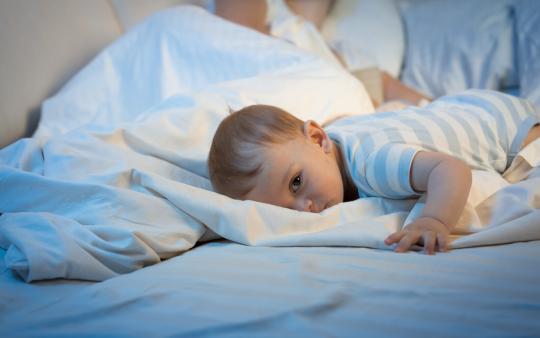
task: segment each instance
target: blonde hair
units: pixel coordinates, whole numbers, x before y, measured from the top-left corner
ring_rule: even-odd
[[[242,199],[254,186],[254,179],[260,172],[262,165],[261,151],[263,147],[275,144],[279,144],[303,135],[304,122],[285,111],[277,107],[266,105],[251,105],[231,114],[222,121],[218,127],[213,139],[208,158],[208,167],[210,180],[215,191],[237,199]]]

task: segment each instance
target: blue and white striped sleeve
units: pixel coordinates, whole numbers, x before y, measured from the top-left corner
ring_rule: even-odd
[[[410,175],[413,160],[418,151],[423,150],[419,147],[396,143],[390,143],[376,149],[367,157],[366,164],[365,178],[370,190],[379,196],[388,198],[397,199],[416,197],[422,194],[414,190],[411,184]]]

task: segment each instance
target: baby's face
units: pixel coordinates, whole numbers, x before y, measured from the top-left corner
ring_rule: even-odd
[[[272,204],[301,211],[319,212],[343,201],[343,183],[337,162],[334,153],[335,149],[331,140],[326,140],[332,144],[321,144],[306,137],[299,137],[291,141],[263,148],[262,152],[263,164],[261,172],[256,178],[255,188],[247,194],[246,199]]]

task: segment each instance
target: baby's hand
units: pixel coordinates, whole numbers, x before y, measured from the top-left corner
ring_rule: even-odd
[[[385,244],[388,245],[398,243],[395,252],[404,252],[417,243],[424,246],[424,252],[428,254],[434,254],[436,246],[439,251],[446,251],[449,231],[446,225],[435,219],[430,217],[421,217],[403,229],[392,234],[385,239]]]

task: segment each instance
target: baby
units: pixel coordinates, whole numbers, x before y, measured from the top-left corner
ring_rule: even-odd
[[[421,217],[386,238],[386,245],[396,244],[395,252],[404,252],[416,244],[423,245],[427,254],[446,250],[448,234],[458,221],[467,200],[471,184],[471,169],[489,170],[504,173],[519,150],[540,136],[540,112],[527,101],[496,92],[473,90],[461,94],[443,97],[424,108],[413,107],[397,112],[355,116],[339,120],[324,129],[313,121],[303,121],[276,107],[264,105],[253,105],[233,113],[222,121],[215,134],[208,158],[209,174],[214,190],[236,199],[247,199],[276,205],[301,211],[320,212],[339,203],[365,197],[376,196],[396,199],[416,197],[426,193],[426,202]]]

